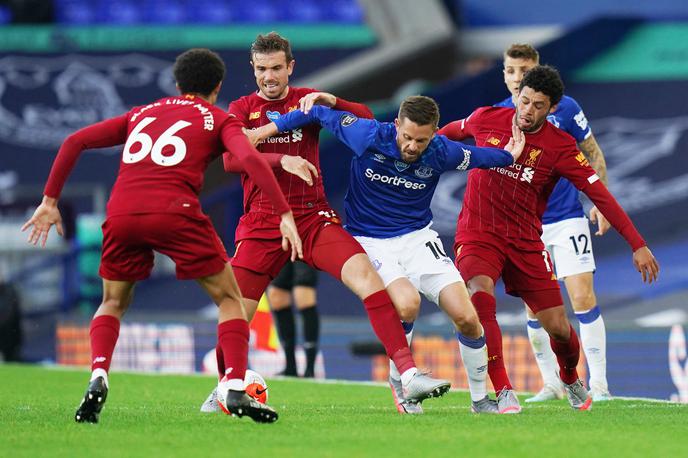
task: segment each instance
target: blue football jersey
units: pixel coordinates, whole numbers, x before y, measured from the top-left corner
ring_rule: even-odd
[[[478,147],[448,140],[445,136],[437,135],[431,140],[427,148],[415,163],[402,162],[396,139],[397,132],[394,124],[368,119],[360,119],[350,113],[315,105],[306,116],[300,109],[284,115],[274,121],[280,131],[291,130],[313,122],[318,123],[332,133],[352,150],[354,154],[351,164],[350,186],[345,197],[346,228],[351,234],[379,238],[388,238],[402,235],[427,226],[432,220],[430,204],[441,173],[450,170],[467,170],[473,168],[504,167],[513,164],[513,158],[509,152],[495,148]]]
[[[548,201],[547,207],[542,219],[543,224],[550,224],[567,219],[585,216],[579,196],[579,192],[568,179],[561,178],[553,190]],[[564,96],[558,105],[557,110],[547,116],[548,121],[575,138],[578,143],[589,137],[591,131],[583,110],[573,98]],[[500,107],[515,107],[510,97],[494,105]]]

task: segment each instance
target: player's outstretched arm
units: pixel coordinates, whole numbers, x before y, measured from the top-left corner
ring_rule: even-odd
[[[633,249],[633,264],[641,275],[644,282],[652,283],[658,279],[659,267],[658,263],[639,233],[626,213],[603,184],[597,181],[583,191],[601,211],[611,224],[626,240]]]
[[[341,111],[349,112],[360,118],[373,119],[373,112],[364,104],[345,100],[337,97],[330,93],[322,92],[314,92],[306,95],[300,99],[300,110],[307,114],[308,114],[314,105],[321,105]]]
[[[312,107],[308,115],[298,110],[282,115],[272,122],[280,132],[296,129],[312,122],[316,122],[325,128],[346,145],[357,155],[361,155],[375,139],[379,123],[373,119],[362,119],[349,112],[335,110],[322,106],[317,105]]]
[[[127,133],[127,115],[122,115],[83,128],[67,137],[61,146],[51,168],[45,188],[42,202],[36,209],[33,215],[22,227],[22,231],[32,228],[27,241],[34,245],[40,243],[43,248],[46,244],[50,229],[54,224],[59,235],[63,236],[62,218],[57,205],[58,200],[65,183],[82,152],[87,149],[113,146],[124,143]]]
[[[488,147],[480,147],[469,145],[456,141],[445,139],[443,144],[448,145],[447,161],[445,165],[445,170],[457,169],[458,170],[466,170],[476,168],[488,169],[494,167],[505,167],[513,164],[519,157],[525,145],[525,136],[522,131],[514,126],[512,129],[512,136],[506,147],[503,149]]]
[[[630,218],[609,191],[605,185],[601,183],[599,177],[591,167],[583,154],[578,152],[574,147],[569,154],[561,155],[559,160],[555,164],[555,170],[568,179],[580,190],[584,192],[632,248],[633,252],[633,262],[636,268],[641,274],[644,282],[652,282],[658,279],[659,266],[656,260],[648,248],[645,241],[635,227]]]
[[[22,233],[31,227],[28,238],[28,244],[36,245],[40,242],[41,247],[45,247],[51,226],[55,225],[57,232],[60,236],[64,236],[64,232],[62,224],[62,218],[59,210],[57,206],[57,199],[46,196],[44,196],[42,202],[36,209],[31,218],[25,222],[21,229]]]

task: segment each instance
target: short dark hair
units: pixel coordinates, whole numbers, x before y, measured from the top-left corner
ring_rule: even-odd
[[[545,65],[539,65],[526,72],[519,86],[519,92],[526,86],[549,97],[552,106],[557,104],[562,100],[564,89],[564,84],[557,69],[551,66]]]
[[[293,59],[290,42],[276,32],[274,31],[264,35],[260,34],[255,38],[257,39],[252,44],[250,49],[251,61],[253,61],[253,55],[257,53],[264,54],[268,54],[281,51],[285,52],[287,63],[291,62]]]
[[[504,53],[504,57],[510,57],[516,59],[523,59],[532,60],[536,63],[539,63],[539,53],[532,45],[528,44],[523,44],[515,43],[510,46]]]
[[[192,93],[206,96],[210,95],[217,86],[223,81],[225,74],[225,65],[222,59],[219,55],[208,49],[202,48],[196,48],[185,51],[177,57],[173,69],[173,75],[182,94]]]
[[[439,108],[435,100],[426,96],[417,95],[413,96],[410,96],[402,101],[398,114],[398,118],[401,120],[405,118],[419,125],[431,125],[436,128],[438,125],[440,115],[439,112]]]

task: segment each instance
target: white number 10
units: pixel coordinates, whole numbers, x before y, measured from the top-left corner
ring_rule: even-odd
[[[182,138],[173,135],[180,130],[191,125],[191,123],[184,121],[178,121],[161,134],[154,144],[151,137],[147,134],[141,131],[158,118],[152,117],[146,117],[133,129],[128,138],[124,147],[123,156],[123,162],[129,164],[138,162],[142,160],[150,153],[152,161],[157,164],[163,166],[171,166],[179,164],[186,156],[187,148]],[[169,145],[174,146],[174,153],[170,155],[163,155],[162,150]],[[131,153],[131,148],[137,143],[141,143],[141,149],[135,153]]]

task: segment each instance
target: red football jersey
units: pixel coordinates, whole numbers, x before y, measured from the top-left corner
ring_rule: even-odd
[[[319,134],[321,127],[317,124],[311,124],[298,129],[282,133],[268,139],[256,147],[260,152],[300,156],[312,163],[318,170],[318,176],[310,187],[300,178],[279,168],[273,169],[278,182],[294,214],[298,214],[315,210],[329,210],[330,206],[325,195],[319,161]],[[290,87],[286,97],[279,100],[265,100],[255,92],[231,102],[228,111],[239,119],[246,128],[257,128],[270,123],[276,117],[299,108],[299,99],[316,90],[307,88]],[[241,174],[244,197],[244,212],[254,211],[275,214],[275,208],[247,174]]]
[[[209,162],[228,149],[241,157],[255,153],[241,131],[242,125],[237,119],[199,97],[187,95],[164,98],[148,105],[136,107],[124,115],[101,122],[80,130],[67,139],[58,153],[45,189],[45,194],[51,197],[59,197],[60,191],[80,152],[84,149],[124,144],[118,177],[113,187],[107,209],[108,216],[123,214],[150,213],[178,213],[192,215],[202,214],[198,197]],[[248,164],[253,170],[258,166],[261,184],[267,184],[267,194],[276,198],[279,213],[289,210],[274,183],[261,167],[267,168],[267,164]]]
[[[598,177],[582,153],[577,148],[575,139],[546,121],[537,133],[525,133],[526,143],[522,154],[516,163],[508,167],[487,169],[474,169],[469,172],[462,210],[459,216],[456,236],[458,241],[473,235],[487,232],[513,239],[522,239],[539,242],[542,231],[541,218],[553,188],[561,176],[567,178],[580,190],[587,194],[609,221],[627,240],[634,250],[646,245],[628,217],[608,191],[599,181]],[[441,129],[439,133],[457,140],[472,136],[478,146],[505,147],[510,139],[515,110],[510,108],[484,107],[476,110],[467,118],[453,122]]]

